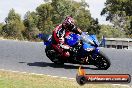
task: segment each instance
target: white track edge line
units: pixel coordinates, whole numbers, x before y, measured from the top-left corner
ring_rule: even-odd
[[[62,77],[52,75],[48,75],[36,73],[25,72],[17,71],[12,70],[0,69],[2,71],[6,71],[15,73],[26,74],[32,75],[45,76],[56,78],[60,78],[65,79],[75,80],[75,78]]]

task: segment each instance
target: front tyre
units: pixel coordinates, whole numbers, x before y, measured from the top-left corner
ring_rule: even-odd
[[[111,65],[110,61],[106,55],[102,52],[100,51],[96,57],[95,61],[95,65],[98,69],[102,69],[107,70],[110,66]]]

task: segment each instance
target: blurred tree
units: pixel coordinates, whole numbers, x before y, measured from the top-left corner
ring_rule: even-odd
[[[73,16],[75,15],[75,8],[73,6],[74,2],[75,4],[76,2],[72,0],[52,0],[51,6],[52,4],[53,9],[54,17],[53,15],[54,18],[53,19],[55,24],[60,24],[61,23],[64,18],[65,20],[65,17],[69,15],[70,16],[74,15]]]
[[[113,23],[115,27],[120,29],[126,32],[127,35],[131,35],[132,33],[132,0],[107,0],[105,4],[105,9],[104,7],[101,13],[101,15],[106,15],[106,20],[108,20]]]
[[[102,36],[109,38],[112,38],[110,37],[115,38],[121,38],[126,37],[125,34],[125,32],[112,26],[113,25],[101,25],[101,30],[100,28],[99,36],[98,36],[101,40]]]
[[[25,14],[24,19],[24,21],[23,22],[26,28],[25,32],[24,30],[23,33],[24,37],[27,39],[31,40],[35,40],[37,38],[35,36],[39,33],[39,29],[37,28],[38,18],[38,17],[35,12],[31,12],[29,11]]]
[[[37,26],[40,30],[41,31],[44,33],[51,33],[51,30],[53,30],[53,23],[51,19],[52,19],[53,13],[53,8],[50,3],[44,3],[46,4],[42,4],[38,7],[36,9],[38,17],[38,22]]]
[[[6,23],[3,28],[4,37],[8,37],[12,38],[23,39],[22,33],[21,32],[25,30],[24,24],[22,22],[19,14],[15,13],[15,10],[13,9],[11,9],[8,14],[8,15],[5,20],[5,24]]]
[[[93,19],[89,22],[91,22],[89,28],[88,27],[88,32],[92,34],[97,34],[98,35],[100,31],[100,27],[101,28],[99,24],[97,23],[99,23],[97,18],[95,19],[91,18]]]
[[[0,23],[0,36],[2,36],[2,32],[4,24],[2,23]]]
[[[32,28],[37,27],[38,19],[38,17],[36,13],[35,12],[31,12],[30,11],[26,12],[26,13],[24,17],[24,22],[23,20],[25,27],[26,27],[30,30],[32,30]]]
[[[89,6],[85,1],[85,0],[80,1],[82,2],[77,2],[73,0],[52,0],[52,2],[47,2],[51,0],[46,0],[46,3],[39,6],[38,6],[36,10],[39,18],[38,24],[38,28],[41,29],[39,30],[45,33],[51,33],[54,27],[59,24],[64,20],[66,16],[71,16],[75,19],[77,26],[81,28],[84,31],[86,31],[97,34],[99,33],[100,28],[98,24],[98,20],[96,18],[96,20],[92,18],[89,9],[88,11]]]

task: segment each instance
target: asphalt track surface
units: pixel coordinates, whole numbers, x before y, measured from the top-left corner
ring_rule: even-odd
[[[45,53],[45,47],[41,41],[41,43],[29,42],[24,42],[8,40],[0,40],[0,69],[11,70],[16,71],[20,71],[25,72],[42,74],[49,75],[64,77],[75,78],[76,75],[78,70],[79,65],[68,64],[64,64],[64,66],[56,65],[49,60],[46,56]],[[105,70],[100,70],[96,69],[96,67],[92,65],[84,66],[85,69],[87,74],[130,74],[132,77],[132,50],[125,50],[107,49],[101,49],[109,58],[111,62],[111,66],[109,69]],[[132,82],[130,83],[131,85],[132,83]]]

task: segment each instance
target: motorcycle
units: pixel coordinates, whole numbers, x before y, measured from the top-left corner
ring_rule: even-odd
[[[72,33],[66,38],[65,39],[65,43],[73,48],[71,49],[73,50],[68,51],[70,52],[70,57],[69,57],[66,59],[62,59],[62,57],[56,52],[52,46],[52,35],[44,34],[38,34],[38,37],[44,41],[44,45],[46,45],[45,51],[46,55],[50,60],[56,64],[72,63],[73,64],[89,65],[90,64],[94,65],[99,69],[107,69],[109,68],[111,64],[109,58],[98,48],[99,44],[98,40],[97,39],[96,35],[89,35],[85,32],[84,32],[80,35],[73,33]]]

